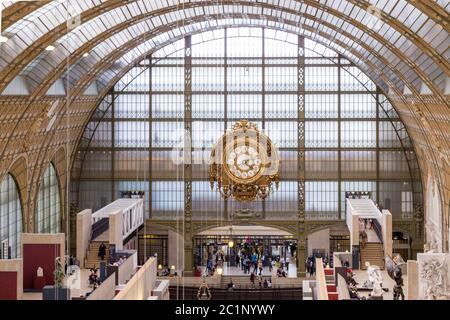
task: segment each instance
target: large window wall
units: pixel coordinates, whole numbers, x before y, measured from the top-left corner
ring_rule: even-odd
[[[22,210],[18,187],[13,177],[9,173],[0,183],[0,241],[1,249],[3,249],[3,244],[6,243],[10,249],[10,256],[12,259],[20,257],[20,235],[23,229]]]
[[[122,189],[146,191],[146,216],[157,219],[174,219],[183,215],[184,205],[184,172],[179,160],[183,144],[185,121],[192,127],[193,162],[192,169],[192,219],[230,219],[238,210],[249,209],[264,219],[288,220],[297,218],[300,176],[304,179],[306,219],[344,219],[345,191],[371,191],[372,198],[383,207],[391,209],[395,219],[412,219],[414,205],[422,202],[418,166],[406,130],[389,101],[368,77],[343,57],[319,44],[295,35],[269,29],[253,28],[230,28],[193,35],[191,39],[192,67],[188,70],[192,76],[192,92],[185,93],[185,41],[181,40],[155,52],[133,68],[117,84],[105,100],[111,106],[100,121],[94,117],[88,126],[97,128],[90,143],[80,148],[85,154],[84,170],[81,174],[78,196],[80,209],[85,208],[99,209],[103,200],[116,198]],[[282,162],[280,188],[265,200],[244,204],[232,200],[224,201],[216,191],[211,191],[209,185],[208,160],[212,144],[239,119],[251,120],[272,139],[279,148]],[[185,96],[192,100],[191,119],[185,117]],[[304,141],[300,140],[299,123],[304,123]],[[300,153],[304,153],[304,167],[299,162]],[[304,111],[299,108],[300,100]]]
[[[47,168],[41,180],[38,195],[36,213],[36,233],[58,233],[61,229],[61,212],[60,193],[57,173],[53,164],[51,163]]]

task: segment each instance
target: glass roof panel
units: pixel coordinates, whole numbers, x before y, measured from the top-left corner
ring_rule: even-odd
[[[169,47],[164,47],[156,52],[153,56],[162,56],[170,54],[171,50],[165,50]],[[334,47],[342,53],[346,54],[351,58],[356,58],[355,56],[351,54],[347,54],[347,52],[341,47],[335,44],[333,44]],[[109,71],[100,77],[104,81],[108,81],[108,79],[112,79],[113,76]],[[127,65],[121,57],[120,62],[118,60],[115,65]],[[359,76],[363,76],[364,81],[368,83],[369,83],[367,76],[364,76],[360,73],[358,73]],[[180,49],[178,49],[182,54],[182,47],[183,43],[181,39],[177,42],[180,43]],[[326,41],[328,40],[322,38],[319,36],[317,36],[318,40],[321,41]],[[235,24],[239,22],[243,23],[245,21],[240,21],[236,19],[235,20],[234,22]],[[320,48],[321,44],[317,44],[316,43],[315,48]],[[337,56],[335,52],[333,52],[333,56]],[[275,32],[277,31],[272,31],[272,36]],[[131,55],[128,55],[127,57],[127,61],[128,59]],[[271,29],[266,29],[266,33],[267,32]],[[330,49],[326,48],[324,49],[330,51]],[[193,28],[197,28],[194,25]],[[201,35],[197,35],[198,38]],[[141,48],[144,44],[140,46]],[[138,50],[141,51],[142,53],[142,50]],[[295,34],[294,37],[296,37]],[[296,30],[299,31],[301,30]]]
[[[179,3],[175,0],[159,1],[149,1],[139,0],[107,12],[98,17],[91,20],[76,28],[67,36],[62,36],[57,42],[62,45],[62,49],[73,52],[79,45],[104,31],[111,28],[118,23],[130,20],[134,15]],[[16,33],[24,42],[28,44],[36,40],[44,33],[67,20],[68,16],[67,0],[55,0],[36,10],[17,23],[8,28],[7,32]],[[379,43],[366,35],[354,26],[315,7],[302,4],[292,0],[281,1],[277,0],[264,0],[260,3],[267,3],[286,8],[302,10],[312,15],[322,16],[329,21],[331,20],[340,25],[357,38],[365,37],[367,43],[374,47],[380,47]],[[376,7],[399,18],[407,26],[418,28],[425,22],[424,16],[421,11],[413,7],[403,0],[397,1],[371,1]],[[376,11],[368,12],[357,7],[347,1],[320,1],[347,14],[366,25],[368,20],[377,19]],[[197,16],[204,12],[217,14],[221,9],[226,13],[238,12],[243,13],[252,13],[261,12],[260,8],[256,8],[238,5],[223,5],[219,7],[214,6],[192,9],[186,9],[183,13],[183,17],[190,17]],[[108,49],[97,47],[95,49],[104,53],[116,47],[130,37],[142,33],[148,26],[141,24],[135,29],[130,29],[125,33],[119,32],[117,36],[104,44]],[[377,23],[379,30],[388,40],[397,41],[395,45],[401,49],[409,48],[408,43],[404,44],[404,40],[397,36],[398,32],[387,26],[385,22]],[[79,0],[68,10],[77,13],[105,2],[107,0]],[[429,39],[430,44],[439,35],[442,29],[436,28],[435,24],[429,20],[420,30]],[[180,17],[181,11],[152,19],[153,28],[175,21]],[[277,24],[288,30],[293,28],[283,23],[283,19],[296,20],[300,18],[279,10],[271,10],[271,16],[277,16],[281,19]],[[315,28],[330,31],[320,24],[302,19],[308,24]],[[219,21],[220,25],[234,23],[235,19],[228,19]],[[246,18],[247,24],[258,25],[258,21]],[[193,25],[187,25],[186,30],[195,31]],[[342,41],[352,44],[348,38],[341,37]],[[354,44],[355,49],[363,53],[363,49]],[[216,21],[211,21],[209,25],[218,25]],[[273,21],[268,21],[268,25],[273,25]],[[178,9],[182,9],[185,5],[180,5]],[[167,41],[164,38],[155,41]],[[186,3],[188,7],[188,1],[180,1]],[[31,65],[38,65],[32,61]],[[57,55],[65,57],[67,53],[63,55]],[[323,39],[326,43],[330,41]]]

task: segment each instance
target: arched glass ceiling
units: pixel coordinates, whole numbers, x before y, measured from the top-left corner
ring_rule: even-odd
[[[429,78],[442,89],[445,84],[448,68],[446,64],[443,71],[437,64],[440,55],[446,59],[448,55],[448,32],[421,11],[405,1],[374,1],[370,3],[362,1],[306,1],[300,2],[289,0],[281,3],[277,0],[267,0],[256,4],[252,1],[239,1],[251,5],[251,9],[239,5],[234,1],[233,12],[263,14],[273,15],[270,6],[278,7],[285,11],[277,17],[285,19],[299,20],[299,16],[307,14],[319,17],[352,34],[372,47],[390,61],[394,61],[402,72],[407,76],[409,81],[415,81],[414,86],[419,89],[421,81],[416,80],[417,76],[398,54],[390,52],[390,48],[396,48],[418,63]],[[75,19],[73,26],[77,24],[75,13],[82,13],[83,24],[74,32],[79,33],[83,28],[84,34],[95,34],[95,30],[110,29],[116,21],[121,21],[119,17],[129,20],[133,17],[157,10],[168,5],[177,5],[181,8],[196,5],[202,5],[196,9],[186,9],[192,12],[207,13],[208,8],[204,8],[206,3],[211,4],[211,1],[192,1],[188,3],[179,5],[178,1],[140,1],[130,2],[109,12],[102,14],[102,18],[83,17],[88,14],[87,10],[109,4],[115,1],[77,1],[74,8],[70,8],[71,14],[67,15],[67,1],[54,1],[42,7],[10,27],[5,31],[13,37],[6,45],[4,61],[0,61],[0,67],[4,67],[13,60],[31,44],[57,26],[66,22],[68,17]],[[377,34],[388,46],[374,40],[371,36]],[[62,33],[54,40],[74,37]],[[68,45],[62,55],[66,57],[72,48]],[[358,23],[362,25],[361,30],[354,26]],[[374,5],[367,11],[365,10],[369,4]],[[216,1],[221,4],[230,1]],[[162,19],[159,24],[168,23]],[[425,41],[429,42],[425,49],[424,45]],[[286,13],[291,10],[297,14]],[[372,24],[372,29],[365,28]],[[320,24],[315,27],[322,28]],[[418,38],[413,34],[417,32]]]
[[[111,48],[111,42],[114,49],[117,44],[114,44],[114,42],[118,42],[118,35],[115,35],[107,40],[106,48],[104,43],[103,47],[97,46],[96,49],[103,52],[109,48],[109,51],[114,51]],[[36,73],[32,75],[32,78],[36,80],[37,84],[42,82],[40,75],[44,73],[42,69],[41,64],[39,64],[40,69],[36,69]],[[304,28],[309,26],[314,29],[317,24],[315,21],[304,19],[302,18]],[[50,57],[46,60],[52,61],[56,61],[58,56],[56,52],[49,53],[44,53]],[[362,55],[372,49],[368,48],[362,49],[357,43],[352,47],[357,47]],[[287,28],[290,26],[286,26],[287,20],[284,20],[284,22],[278,23],[278,28]],[[129,40],[130,36],[128,30],[121,33],[120,34],[121,37],[125,32],[125,40]],[[353,40],[342,35],[341,37],[347,44]],[[322,27],[322,32],[328,31],[337,34],[335,31],[327,27],[326,29]],[[376,65],[384,66],[387,60],[383,61],[376,61]],[[45,69],[47,69],[47,74],[52,72],[53,67],[49,66]],[[209,25],[214,25],[215,20],[213,19],[208,20]],[[62,62],[60,63],[65,63],[64,54],[59,58]],[[80,65],[85,65],[86,60],[83,58],[80,62]],[[250,23],[254,23],[255,20],[249,19],[247,15],[247,18]],[[290,28],[293,32],[297,32],[298,28]],[[266,20],[261,20],[268,25],[271,23]],[[133,30],[139,30],[139,27],[133,26]],[[393,82],[398,82],[398,78],[393,78]],[[132,39],[136,39],[136,35],[131,35]],[[385,74],[393,73],[389,71],[384,71]],[[84,74],[88,71],[84,70],[80,72]],[[357,57],[356,61],[360,61],[362,59]],[[146,22],[143,22],[142,25],[146,25]],[[75,68],[71,68],[72,71],[77,69]],[[371,54],[368,56],[376,56]],[[159,20],[159,17],[154,18]],[[260,26],[264,24],[259,23]],[[293,24],[297,24],[294,21]],[[73,76],[71,73],[71,79]],[[283,12],[278,12],[281,14]]]
[[[144,49],[155,50],[171,42],[177,38],[170,37],[166,35],[161,35],[154,39],[150,40],[131,50],[130,52],[135,52],[125,55],[125,59],[129,58],[129,60],[125,60],[122,58],[112,61],[113,66],[103,73],[100,77],[101,82],[105,83],[109,81],[115,82],[113,77],[117,77],[123,71],[132,66],[134,62],[130,59],[133,58],[137,61],[143,58],[149,52],[142,50]],[[240,25],[245,26],[249,25],[249,21],[236,19],[229,20],[226,19],[220,20],[214,26],[210,26],[207,22],[199,23],[191,25],[187,33],[183,33],[178,36],[178,39],[189,33],[195,33],[199,31],[203,31],[209,28],[217,28],[229,26],[236,26]],[[252,26],[265,26],[271,28],[280,28],[280,24],[276,23],[262,24],[260,20],[252,20],[250,24]],[[327,45],[330,45],[329,40],[323,38],[319,36],[315,36],[316,41],[326,42]],[[344,49],[337,45],[333,45],[341,52],[346,52]],[[135,53],[140,51],[143,52],[141,57],[138,57]],[[350,53],[346,54],[355,60],[359,60]],[[305,32],[305,36],[313,37],[310,32]],[[149,44],[154,46],[148,49]],[[285,30],[289,31],[289,28],[282,28]],[[180,34],[176,30],[174,34]],[[297,31],[293,29],[292,32]],[[101,70],[103,69],[97,66]],[[72,75],[70,75],[71,79]]]
[[[101,83],[106,84],[113,80],[113,78],[128,67],[133,66],[134,63],[144,57],[147,53],[157,49],[173,41],[173,38],[166,34],[163,34],[145,42],[137,47],[132,49],[127,53],[114,62],[113,67],[100,74],[98,79]],[[335,49],[350,59],[358,61],[358,58],[342,47],[324,38],[316,35],[314,37],[311,32],[304,31],[297,28],[291,28],[283,27],[282,30],[290,31],[299,34],[303,34],[308,37],[315,38],[316,41],[324,43]],[[226,19],[222,20],[218,20],[216,27],[225,26],[230,26],[247,25],[249,20],[232,19],[232,21]],[[261,20],[252,20],[250,25],[255,26],[263,26],[275,28],[271,30],[266,30],[269,35],[273,33],[276,38],[275,29],[281,29],[281,24],[275,22],[273,23],[263,24]],[[202,23],[193,24],[190,31],[194,33],[196,30],[200,31],[213,27],[207,23],[209,22],[200,22]],[[176,29],[171,31],[174,37],[185,35]],[[372,76],[381,79],[377,75],[372,72]],[[371,68],[366,68],[369,73]]]
[[[86,74],[93,65],[93,63],[104,60],[107,55],[115,51],[122,46],[148,30],[153,30],[153,21],[162,19],[160,17],[155,17],[132,26],[116,34],[99,44],[91,50],[89,59],[82,58],[78,60],[78,65],[70,69],[70,78],[73,79],[79,74]],[[167,41],[174,37],[185,33],[212,27],[213,25],[231,24],[235,23],[239,20],[239,24],[245,24],[245,21],[263,26],[272,24],[266,20],[260,20],[246,19],[223,19],[228,22],[211,20],[189,26],[184,26],[156,36],[150,40],[131,51],[117,61],[116,65],[126,65],[132,62],[131,58],[152,49],[161,42]],[[36,84],[40,84],[52,71],[58,64],[65,62],[65,55],[58,52],[65,50],[65,47],[59,47],[53,52],[44,54],[43,57],[47,57],[48,62],[53,64],[44,68],[45,64],[33,64],[27,67],[25,74],[34,80]],[[285,28],[290,28],[291,32],[302,33],[303,29],[286,26],[284,23],[274,23],[272,27]],[[314,29],[315,21],[302,18],[301,24],[305,27],[309,26]],[[367,51],[358,44],[354,44],[354,49],[363,54]],[[347,43],[353,40],[342,35],[341,40]],[[321,32],[332,32],[330,28],[324,27]],[[377,65],[383,65],[383,62],[377,60]],[[183,10],[176,13],[182,14]]]

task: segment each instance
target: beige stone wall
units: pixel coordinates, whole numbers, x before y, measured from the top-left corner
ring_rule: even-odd
[[[419,276],[418,269],[418,265],[417,261],[413,260],[408,260],[407,263],[407,288],[406,293],[407,291],[406,299],[409,300],[418,300],[419,294],[419,281],[418,283]]]
[[[24,244],[60,244],[60,252],[59,256],[64,258],[66,254],[65,243],[65,233],[49,234],[26,233],[21,233],[21,252],[23,252],[23,248]],[[61,261],[64,263],[64,260]]]
[[[137,258],[137,252],[135,252],[135,253],[127,258],[125,262],[119,266],[119,277],[118,281],[119,285],[125,284],[132,276],[134,274],[135,270],[135,262]]]
[[[385,255],[392,257],[393,249],[392,228],[392,217],[391,213],[387,210],[383,210],[382,219],[381,223],[384,251]]]
[[[156,279],[157,275],[157,260],[154,258],[149,258],[147,261],[139,270],[130,280],[122,290],[115,296],[114,300],[145,300],[152,295],[152,291],[155,286]]]
[[[79,262],[81,267],[84,267],[84,262],[86,255],[86,253],[90,243],[92,231],[92,209],[87,209],[77,214],[76,243],[76,257]]]
[[[124,249],[123,248],[122,226],[122,221],[123,217],[120,211],[119,211],[115,213],[111,213],[109,216],[109,243],[115,245],[116,251]]]
[[[329,254],[330,250],[330,230],[331,229],[328,228],[321,230],[308,235],[307,240],[308,255],[312,255],[313,249],[324,249],[326,254]]]
[[[184,254],[183,237],[178,233],[168,229],[168,259],[169,267],[175,266],[176,270],[183,270],[184,260]]]
[[[88,300],[111,300],[114,298],[115,294],[116,285],[115,284],[115,274],[111,274],[92,294],[91,293],[87,299]]]
[[[17,272],[17,300],[21,300],[23,296],[23,261],[22,259],[18,259],[6,260],[0,259],[0,272]]]

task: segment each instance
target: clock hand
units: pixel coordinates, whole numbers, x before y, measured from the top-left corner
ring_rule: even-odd
[[[247,160],[249,160],[249,156],[246,154],[242,154],[237,157],[236,161],[238,165],[241,169],[246,170],[250,169],[250,168],[247,164]]]

